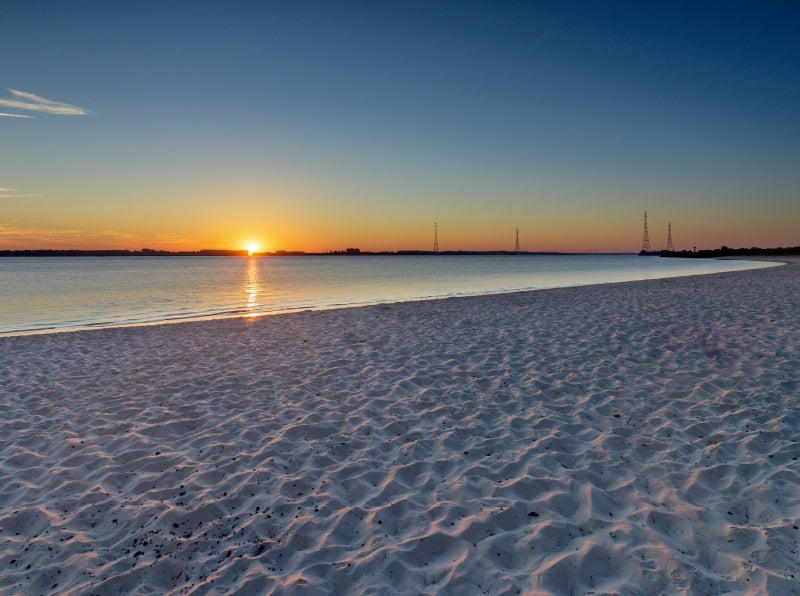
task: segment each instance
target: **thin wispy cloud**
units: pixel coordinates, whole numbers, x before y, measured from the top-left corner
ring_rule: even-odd
[[[26,198],[41,197],[41,195],[34,193],[27,193],[18,189],[4,187],[0,187],[0,199],[7,199]]]
[[[34,94],[9,88],[8,90],[14,98],[0,98],[0,106],[21,110],[60,115],[87,115],[92,112],[67,103],[54,101],[43,98]],[[16,114],[2,113],[1,116],[11,117],[34,118],[35,116],[23,114]]]
[[[52,225],[42,224],[37,220],[21,221],[14,220],[0,223],[0,248],[4,244],[21,250],[46,248],[59,249],[88,248],[113,249],[120,248],[129,250],[155,245],[159,247],[181,249],[190,239],[169,235],[142,235],[128,231],[106,230],[99,231],[70,228],[65,229],[52,227]],[[91,244],[87,244],[87,239],[91,239]]]
[[[9,220],[0,224],[0,245],[5,244],[21,249],[36,249],[40,248],[69,249],[82,246],[88,248],[125,248],[131,250],[142,247],[153,246],[160,248],[180,250],[193,243],[194,239],[172,234],[141,234],[125,230],[106,229],[101,231],[69,228],[55,228],[50,224],[43,224],[38,220]],[[87,239],[92,239],[92,245],[87,245]]]
[[[58,229],[29,228],[23,227],[15,227],[0,225],[0,239],[7,243],[15,244],[23,248],[35,248],[41,243],[54,245],[57,247],[69,248],[75,245],[87,236],[85,230],[71,229],[66,230]]]
[[[36,238],[30,231],[16,225],[8,225],[0,224],[0,237],[5,241],[24,240]],[[12,223],[18,224],[18,222],[14,222]]]

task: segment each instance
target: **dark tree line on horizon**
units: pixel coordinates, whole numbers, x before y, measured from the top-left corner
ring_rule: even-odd
[[[320,253],[299,251],[287,251],[263,252],[251,254],[246,250],[225,250],[207,249],[195,251],[175,251],[144,249],[140,250],[112,249],[106,250],[92,249],[88,250],[76,249],[36,249],[0,250],[0,257],[151,257],[192,256],[266,256],[274,257],[293,256],[364,256],[375,255],[379,256],[460,255],[543,255],[566,254],[557,252],[471,251],[449,251],[407,250],[378,252],[362,251],[357,248],[349,248],[342,250],[324,252]]]
[[[106,250],[56,249],[34,249],[0,250],[0,257],[140,257],[199,256],[249,256],[248,250],[229,250],[207,249],[192,251],[174,251],[146,249],[139,250],[111,249]],[[556,255],[573,253],[513,251],[448,251],[406,250],[379,252],[362,251],[357,248],[348,248],[344,250],[319,253],[309,253],[301,251],[282,251],[256,253],[256,256],[367,256],[371,255],[404,256],[439,255]],[[646,255],[681,258],[714,258],[730,256],[800,256],[800,246],[771,248],[731,248],[723,246],[717,249],[708,249],[689,251],[641,251],[639,255]],[[632,253],[607,253],[611,254],[634,254]]]
[[[666,257],[689,258],[713,258],[731,256],[800,256],[800,246],[790,247],[766,248],[753,247],[749,248],[730,248],[724,245],[717,249],[707,249],[691,251],[684,250],[680,251],[657,251],[649,253],[641,252],[639,254],[652,254]]]

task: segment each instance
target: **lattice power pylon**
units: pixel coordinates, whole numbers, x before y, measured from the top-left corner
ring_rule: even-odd
[[[671,232],[671,222],[669,222],[668,225],[668,235],[667,246],[666,250],[670,252],[674,252],[674,250]]]
[[[645,210],[644,215],[644,224],[642,244],[642,252],[650,252],[650,245],[648,228],[647,223],[647,214]]]

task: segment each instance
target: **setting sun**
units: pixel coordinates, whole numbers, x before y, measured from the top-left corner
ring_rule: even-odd
[[[254,253],[258,252],[259,247],[257,243],[253,242],[249,242],[251,243],[248,243],[247,248],[249,255],[253,255]]]

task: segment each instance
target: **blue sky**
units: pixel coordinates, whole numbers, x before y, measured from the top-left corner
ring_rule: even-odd
[[[0,248],[69,247],[239,248],[253,239],[269,250],[325,250],[356,246],[369,251],[429,247],[437,221],[441,249],[511,249],[517,227],[523,250],[637,250],[641,247],[641,213],[647,209],[654,246],[665,245],[667,222],[671,220],[676,247],[800,245],[800,38],[795,31],[800,9],[791,4],[580,2],[576,3],[178,2],[6,2],[0,31],[0,152]]]

